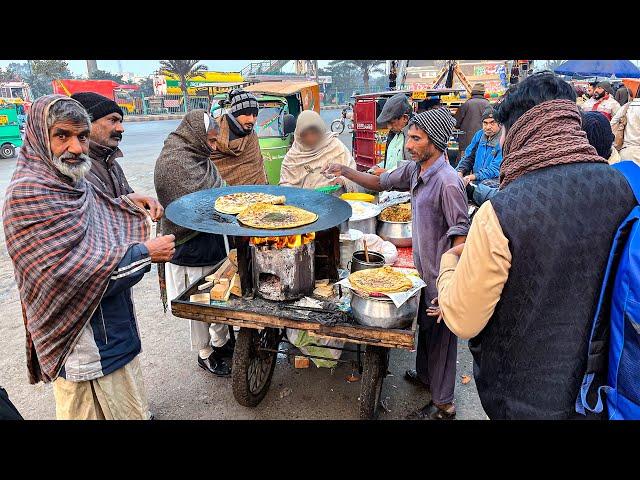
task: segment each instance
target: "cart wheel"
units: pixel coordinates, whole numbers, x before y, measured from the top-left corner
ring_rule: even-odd
[[[387,348],[368,345],[366,349],[364,362],[363,373],[361,379],[360,406],[360,419],[365,420],[376,419],[377,410],[380,400],[383,381],[387,371],[389,349]]]
[[[259,347],[276,350],[280,341],[281,335],[279,329],[269,328],[259,330],[248,328],[241,328],[237,336],[233,357],[232,370],[232,387],[234,396],[238,403],[247,407],[255,407],[260,403],[268,391],[272,378],[276,362],[277,353],[273,352],[260,351]]]
[[[15,155],[15,148],[13,145],[9,144],[5,144],[0,147],[0,157],[4,159],[13,158]]]
[[[335,119],[331,124],[330,128],[333,133],[342,134],[342,131],[343,133],[345,127],[345,123],[340,119]]]

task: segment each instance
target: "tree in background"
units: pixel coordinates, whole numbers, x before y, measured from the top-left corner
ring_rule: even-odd
[[[0,68],[0,82],[5,82],[14,81],[16,80],[16,76],[14,72],[12,71],[7,67],[6,69]]]
[[[52,80],[64,78],[74,78],[68,67],[67,61],[59,60],[33,60],[26,64],[30,73],[24,77],[24,81],[30,85],[34,98],[53,93]]]
[[[383,74],[384,70],[380,66],[385,63],[385,60],[343,60],[337,61],[337,65],[341,63],[349,68],[360,70],[364,84],[364,93],[368,93],[370,91],[369,86],[369,81],[372,74],[378,73]]]
[[[534,69],[537,70],[550,70],[552,71],[566,61],[567,60],[544,60],[546,61],[539,62],[535,61],[534,65],[538,66],[539,64],[539,68]]]
[[[328,90],[330,96],[333,95],[337,96],[338,92],[342,93],[348,96],[355,90],[361,87],[361,80],[357,71],[338,60],[333,60],[324,68],[319,69],[319,75],[326,75],[332,77],[332,82]],[[336,98],[336,104],[340,101]]]
[[[147,97],[154,96],[153,77],[154,76],[150,76],[145,79],[145,80],[140,83],[139,82],[140,87],[140,91],[144,97]]]
[[[207,70],[206,65],[198,64],[199,60],[161,60],[160,63],[162,72],[175,75],[179,78],[185,106],[185,110],[188,111],[188,103],[187,80],[196,76]]]
[[[98,70],[93,71],[89,77],[90,79],[99,80],[111,80],[121,84],[131,83],[124,81],[121,75],[116,74],[106,71],[98,69]]]

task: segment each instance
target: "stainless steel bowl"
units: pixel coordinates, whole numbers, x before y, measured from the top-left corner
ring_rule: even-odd
[[[412,222],[391,222],[379,220],[377,229],[377,233],[382,239],[390,242],[399,247],[410,247],[412,244]]]
[[[352,291],[351,307],[353,315],[357,322],[365,326],[384,328],[403,328],[411,324],[417,316],[420,296],[418,292],[399,308],[387,297],[363,297]]]
[[[376,252],[368,251],[369,259],[369,263],[365,259],[365,254],[364,250],[354,251],[352,258],[351,265],[351,273],[362,270],[374,268],[382,268],[385,264],[385,258],[383,255]]]
[[[358,230],[366,234],[375,234],[376,230],[377,220],[375,215],[371,217],[361,220],[355,220],[357,221],[350,220],[348,224],[349,229],[353,229]]]

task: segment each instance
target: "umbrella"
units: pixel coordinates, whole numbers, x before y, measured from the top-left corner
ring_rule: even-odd
[[[588,77],[592,76],[597,77],[611,77],[612,75],[618,78],[640,78],[640,69],[628,60],[569,60],[554,69],[555,73],[563,75],[578,75]]]

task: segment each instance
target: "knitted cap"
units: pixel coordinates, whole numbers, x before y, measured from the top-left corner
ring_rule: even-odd
[[[90,92],[81,92],[71,95],[71,98],[79,102],[85,109],[88,112],[92,122],[112,113],[118,113],[124,117],[123,111],[116,102],[106,97],[96,93]]]
[[[597,84],[597,87],[603,88],[607,93],[612,94],[613,94],[613,89],[610,82],[606,81],[602,81]]]
[[[482,113],[482,120],[484,120],[490,118],[494,118],[495,113],[495,109],[491,106],[487,106]]]
[[[259,105],[257,99],[253,94],[239,89],[234,89],[229,94],[229,100],[230,104],[229,111],[234,117],[238,117],[240,115],[257,115],[258,113]]]
[[[601,112],[595,111],[582,112],[582,129],[586,132],[588,141],[596,150],[599,156],[608,159],[611,154],[611,150],[614,140],[614,135],[609,120]]]
[[[414,124],[425,132],[428,136],[431,142],[435,145],[438,150],[442,151],[446,150],[449,139],[456,124],[456,121],[449,111],[449,110],[443,107],[437,107],[420,113],[416,115],[411,119],[410,124]]]

